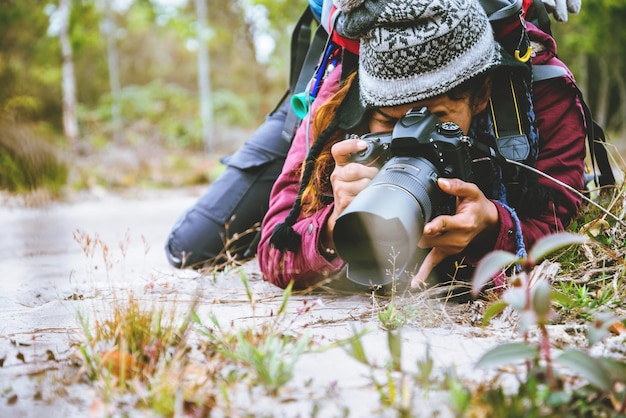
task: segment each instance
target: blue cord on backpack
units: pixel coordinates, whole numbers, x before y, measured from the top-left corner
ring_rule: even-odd
[[[336,49],[333,43],[330,42],[323,57],[321,64],[317,69],[314,79],[314,82],[312,88],[305,91],[292,95],[290,102],[295,115],[300,119],[304,119],[308,112],[311,104],[316,98],[320,88],[322,79],[326,71],[329,59],[333,56]],[[337,61],[335,56],[333,60],[333,65],[336,65]]]

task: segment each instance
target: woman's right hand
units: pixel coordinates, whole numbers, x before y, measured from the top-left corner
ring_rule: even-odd
[[[377,167],[368,166],[350,161],[351,153],[362,151],[367,148],[366,142],[360,139],[347,139],[349,140],[340,141],[332,146],[331,153],[335,161],[335,167],[330,177],[334,198],[334,209],[327,222],[327,232],[332,233],[337,218],[354,198],[360,192],[368,185],[371,180],[379,171]]]

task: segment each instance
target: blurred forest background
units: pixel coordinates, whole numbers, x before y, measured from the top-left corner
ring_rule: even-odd
[[[288,84],[290,35],[295,23],[308,2],[301,0],[0,0],[0,191],[19,194],[44,189],[49,196],[60,197],[73,190],[135,186],[174,187],[210,182],[222,170],[218,158],[236,150],[279,100]],[[607,128],[611,142],[619,146],[626,141],[626,82],[624,68],[626,61],[626,3],[622,0],[585,0],[580,14],[563,23],[551,24],[559,47],[559,56],[571,67],[598,121]]]

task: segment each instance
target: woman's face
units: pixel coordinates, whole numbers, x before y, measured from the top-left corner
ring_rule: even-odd
[[[472,109],[469,97],[458,99],[452,99],[446,95],[442,95],[436,97],[409,104],[390,107],[384,107],[373,111],[369,121],[369,126],[370,132],[381,132],[393,130],[394,124],[412,108],[420,108],[426,106],[430,112],[438,117],[441,122],[456,122],[466,135],[468,133],[473,116],[483,110],[487,104],[487,100]]]

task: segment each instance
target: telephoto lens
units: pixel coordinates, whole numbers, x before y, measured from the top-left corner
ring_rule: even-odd
[[[424,224],[436,215],[444,212],[450,213],[455,209],[450,207],[450,197],[441,192],[437,185],[437,179],[442,176],[460,178],[470,182],[472,177],[471,162],[466,138],[457,124],[449,122],[440,124],[437,117],[424,108],[411,110],[397,122],[392,133],[387,153],[383,158],[386,162],[365,189],[360,192],[337,219],[333,233],[334,244],[338,254],[347,264],[347,276],[351,281],[367,286],[384,286],[396,279],[402,279],[415,261]],[[368,151],[369,157],[375,155],[379,158],[377,151]],[[355,158],[367,160],[367,156],[356,156]]]
[[[425,159],[410,157],[394,157],[386,163],[378,174],[362,192],[358,194],[337,220],[333,234],[334,244],[340,257],[347,263],[347,277],[354,282],[367,286],[376,286],[390,284],[395,277],[402,276],[417,249],[417,244],[422,234],[424,224],[431,218],[434,206],[438,206],[440,193],[436,184],[437,175],[435,166]]]

